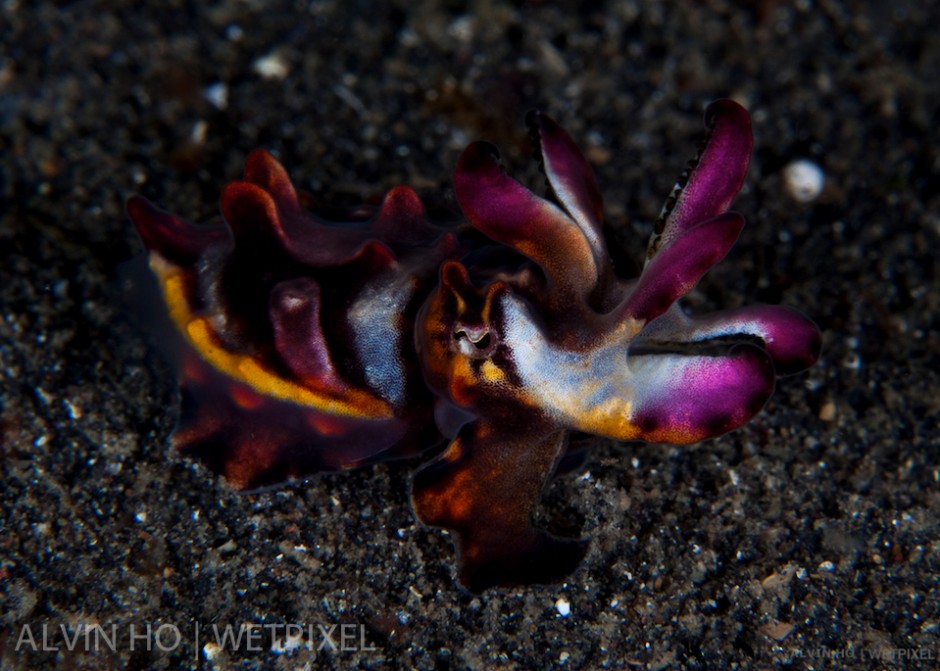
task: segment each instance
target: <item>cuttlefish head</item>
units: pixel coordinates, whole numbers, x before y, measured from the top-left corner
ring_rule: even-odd
[[[426,302],[418,318],[418,347],[427,384],[438,396],[473,414],[500,414],[510,406],[526,405],[529,401],[523,382],[518,376],[515,358],[520,350],[519,343],[512,342],[512,321],[519,321],[519,305],[525,301],[506,280],[492,281],[478,287],[472,282],[466,266],[456,260],[442,264],[438,286]]]

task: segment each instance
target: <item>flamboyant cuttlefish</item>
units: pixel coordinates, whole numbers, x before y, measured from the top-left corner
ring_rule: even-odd
[[[707,142],[666,202],[638,278],[620,278],[611,262],[603,232],[601,197],[592,170],[568,134],[543,113],[531,113],[527,119],[538,147],[548,193],[541,198],[504,173],[494,146],[476,141],[460,156],[453,181],[465,222],[430,222],[416,193],[405,185],[391,190],[379,207],[360,207],[334,222],[293,187],[283,167],[264,150],[249,155],[243,180],[227,185],[221,199],[222,221],[197,225],[159,210],[140,196],[130,199],[127,210],[145,244],[172,320],[182,335],[181,378],[183,402],[175,443],[244,489],[420,453],[450,441],[447,447],[414,475],[412,497],[418,519],[456,534],[462,583],[472,589],[556,580],[570,574],[585,552],[585,541],[554,537],[532,524],[541,491],[565,454],[572,430],[619,440],[691,443],[737,428],[759,411],[773,391],[775,376],[804,370],[818,358],[822,338],[814,324],[795,310],[778,306],[756,306],[696,317],[687,316],[676,303],[732,247],[745,222],[727,209],[744,181],[752,144],[749,115],[738,103],[721,99],[706,109]]]

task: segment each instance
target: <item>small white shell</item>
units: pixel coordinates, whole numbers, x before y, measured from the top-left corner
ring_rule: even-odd
[[[825,181],[825,175],[821,167],[814,162],[807,159],[800,159],[791,162],[784,169],[783,175],[786,189],[789,195],[795,200],[802,203],[808,203],[817,199],[823,190]]]

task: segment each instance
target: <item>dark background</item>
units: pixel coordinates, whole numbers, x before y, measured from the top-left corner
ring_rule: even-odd
[[[939,11],[934,2],[614,2],[589,10],[538,2],[417,3],[319,2],[8,2],[0,3],[0,611],[0,665],[3,669],[216,668],[532,669],[803,668],[929,668],[940,655],[940,451],[940,300],[936,258],[940,234],[938,133]],[[702,136],[702,109],[722,95],[744,102],[754,117],[755,153],[745,190],[734,204],[749,221],[739,244],[686,301],[693,311],[757,302],[786,302],[811,314],[826,334],[822,359],[810,372],[783,380],[763,413],[741,430],[697,446],[600,445],[584,468],[557,480],[546,493],[545,518],[568,521],[593,539],[587,559],[566,584],[468,594],[454,585],[454,552],[447,536],[416,524],[407,501],[411,464],[387,464],[318,478],[303,487],[247,497],[234,494],[217,476],[173,453],[169,441],[178,402],[173,372],[122,306],[118,267],[143,249],[124,214],[124,199],[137,192],[193,220],[214,216],[220,191],[255,146],[275,150],[301,188],[337,205],[361,202],[403,182],[414,185],[429,204],[455,207],[448,179],[458,153],[472,138],[495,140],[515,176],[539,184],[522,118],[535,106],[557,118],[585,150],[597,172],[609,220],[630,255],[639,260],[662,202]],[[363,624],[371,651],[284,655],[192,649],[194,624]],[[184,640],[174,652],[15,652],[24,624],[178,625]],[[818,162],[828,181],[818,200],[800,205],[784,189],[783,167],[799,157]],[[269,56],[284,69],[265,78],[255,66]],[[214,105],[205,94],[222,86],[228,100]],[[913,651],[934,661],[897,659]]]

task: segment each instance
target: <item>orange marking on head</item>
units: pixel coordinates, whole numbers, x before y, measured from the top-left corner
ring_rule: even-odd
[[[240,440],[235,450],[234,457],[225,461],[224,472],[226,479],[236,486],[244,487],[248,485],[257,474],[266,470],[272,466],[276,460],[278,452],[278,441],[272,438],[262,439],[257,436],[248,436]]]
[[[255,409],[263,405],[264,401],[263,397],[241,384],[234,384],[230,386],[229,394],[234,402],[240,407],[247,410]]]
[[[475,505],[482,502],[476,489],[478,484],[473,481],[473,474],[468,470],[463,470],[454,474],[446,485],[446,490],[440,493],[439,498],[435,497],[434,506],[437,511],[437,516],[453,524],[465,523],[474,517],[473,513]],[[429,519],[433,524],[439,524],[438,520]]]
[[[451,443],[447,449],[441,454],[441,459],[450,463],[454,463],[462,456],[464,452],[461,441],[458,439]]]
[[[459,405],[464,407],[468,407],[474,403],[474,395],[471,391],[478,385],[476,379],[470,366],[469,360],[461,356],[454,359],[449,371],[449,394],[453,401]]]
[[[498,281],[492,283],[489,287],[485,296],[483,308],[481,312],[481,318],[484,323],[490,323],[492,319],[493,304],[497,301],[499,295],[507,289],[506,282]]]
[[[660,429],[642,437],[645,441],[652,442],[677,444],[690,444],[702,441],[708,437],[707,432],[701,429],[696,429],[690,426],[683,427],[679,426],[668,428]]]
[[[205,380],[205,369],[199,360],[197,356],[189,350],[183,358],[182,371],[182,377],[195,383],[203,383]]]
[[[310,414],[307,419],[307,423],[321,435],[326,436],[340,436],[347,432],[348,426],[343,420],[328,416]]]
[[[465,489],[461,489],[456,492],[454,497],[450,503],[450,516],[453,521],[464,521],[470,519],[474,501],[473,493]]]
[[[463,469],[458,466],[448,470],[446,477],[431,484],[412,500],[417,516],[426,523],[434,525],[443,526],[465,523],[472,518],[474,502],[480,500],[475,489],[479,483],[474,481],[472,472],[468,469]],[[462,442],[459,437],[443,452],[440,458],[452,465],[456,465],[465,453]]]

